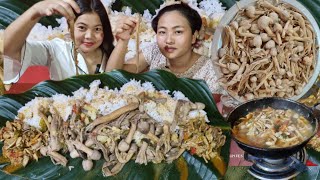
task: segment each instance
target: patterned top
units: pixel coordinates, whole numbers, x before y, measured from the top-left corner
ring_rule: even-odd
[[[214,70],[213,64],[210,58],[209,58],[205,56],[201,56],[189,69],[182,73],[175,73],[171,72],[169,68],[166,67],[168,63],[165,57],[160,51],[160,50],[155,42],[149,46],[145,48],[141,49],[146,61],[149,65],[151,70],[152,69],[161,69],[166,70],[174,74],[178,77],[190,78],[195,79],[204,79],[212,93],[217,94],[225,94],[222,88],[218,83],[218,78]]]

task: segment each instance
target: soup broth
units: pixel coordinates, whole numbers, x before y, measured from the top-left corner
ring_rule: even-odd
[[[274,109],[270,107],[262,109],[258,109],[248,114],[244,117],[240,118],[236,125],[233,127],[232,132],[234,134],[235,138],[246,144],[262,148],[282,148],[292,146],[301,143],[312,135],[313,129],[311,123],[307,119],[300,115],[296,112],[292,110],[288,110]]]

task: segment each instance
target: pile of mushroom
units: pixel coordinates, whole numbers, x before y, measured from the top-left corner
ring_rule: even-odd
[[[216,63],[220,68],[223,75],[219,83],[235,98],[242,101],[263,97],[275,96],[288,98],[301,93],[303,88],[308,82],[313,73],[315,64],[315,37],[313,28],[309,21],[300,13],[288,4],[282,3],[274,5],[267,1],[261,0],[252,5],[247,7],[239,11],[229,25],[224,28],[223,44],[218,53],[219,60]]]
[[[90,90],[81,90],[84,98],[63,96],[73,108],[67,116],[62,112],[67,112],[68,107],[54,106],[62,102],[55,102],[54,98],[38,98],[35,104],[29,103],[30,107],[22,109],[16,120],[12,122],[7,122],[7,126],[0,130],[0,140],[4,142],[3,155],[10,159],[11,163],[27,165],[28,162],[41,156],[49,156],[54,164],[59,164],[67,167],[68,160],[65,154],[69,154],[71,158],[83,158],[82,165],[84,170],[88,171],[92,169],[95,160],[105,159],[102,170],[104,176],[112,176],[118,173],[129,160],[134,159],[136,163],[145,164],[149,162],[158,163],[165,162],[170,163],[179,157],[185,150],[191,150],[191,153],[203,157],[206,162],[219,154],[219,149],[224,145],[226,137],[222,133],[220,128],[211,126],[206,123],[208,119],[204,110],[205,105],[198,102],[194,103],[186,99],[175,99],[166,93],[154,90],[139,90],[143,86],[126,88],[132,90],[134,94],[126,94],[113,90],[99,88],[97,82],[94,87],[90,85]],[[112,102],[126,101],[126,105],[120,106],[104,116],[99,108],[104,107],[102,103],[110,103]],[[26,125],[30,114],[35,117],[38,113],[45,128],[39,129]],[[12,148],[18,149],[20,154],[18,159],[13,158],[14,154],[10,153]],[[25,139],[26,132],[30,137],[33,143],[21,145],[21,137],[24,143],[31,141]],[[104,102],[107,98],[111,102]],[[63,116],[68,117],[65,121]],[[88,92],[92,93],[89,97]],[[26,129],[21,128],[25,125]]]

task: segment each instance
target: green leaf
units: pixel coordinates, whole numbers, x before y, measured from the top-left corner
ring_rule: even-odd
[[[17,18],[33,5],[42,0],[0,0],[0,28],[3,29],[6,27]],[[61,17],[59,16],[49,16],[51,17],[47,17],[41,18],[40,22],[42,25],[55,27],[59,26],[59,24],[55,19]]]
[[[74,77],[61,81],[54,81],[50,80],[42,82],[23,94],[15,95],[8,95],[0,96],[0,125],[3,126],[7,120],[12,120],[16,115],[19,108],[29,101],[38,96],[49,97],[58,93],[72,95],[72,92],[82,87],[88,88],[90,83],[94,80],[99,79],[102,85],[111,88],[119,88],[125,83],[133,79],[152,82],[156,89],[161,90],[180,91],[186,95],[192,102],[203,102],[206,106],[206,111],[211,124],[222,128],[224,133],[227,137],[226,145],[221,149],[221,156],[227,165],[229,158],[230,136],[229,131],[230,127],[217,110],[213,97],[206,84],[205,81],[182,78],[178,78],[169,72],[161,70],[154,70],[141,74],[134,74],[123,71],[113,71],[105,74],[91,75],[82,75]],[[113,177],[107,179],[178,179],[185,176],[191,179],[216,179],[224,177],[219,172],[220,167],[215,167],[211,162],[205,163],[203,159],[195,156],[191,156],[187,151],[183,155],[184,159],[179,159],[170,164],[163,163],[157,164],[140,165],[131,161],[127,163],[120,173]],[[104,178],[101,171],[103,160],[96,162],[94,169],[88,172],[83,171],[80,158],[76,159],[69,159],[68,166],[75,167],[70,170],[61,166],[56,166],[47,158],[42,158],[37,162],[33,161],[24,168],[20,169],[13,173],[13,176],[8,175],[3,172],[0,173],[0,179],[9,178],[16,176],[31,179],[67,179],[100,179]]]
[[[223,7],[226,7],[228,9],[232,7],[235,3],[237,1],[233,0],[220,0],[221,4],[222,2]]]

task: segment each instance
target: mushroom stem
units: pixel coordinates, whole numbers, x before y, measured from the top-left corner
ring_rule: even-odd
[[[148,145],[148,143],[143,141],[143,143],[139,151],[136,159],[135,162],[139,164],[144,164],[146,165],[147,163],[146,152]]]
[[[109,162],[105,162],[103,165],[102,170],[104,176],[109,177],[107,176],[112,176],[116,174],[121,171],[121,170],[125,164],[119,162],[110,170],[109,171],[108,165],[110,164]]]
[[[116,156],[119,162],[124,164],[128,162],[133,156],[137,151],[137,147],[136,144],[133,143],[130,148],[128,152],[129,153],[123,153],[122,151],[121,155],[117,150],[115,150]]]
[[[137,116],[138,116],[140,115],[136,115],[134,119],[131,123],[130,131],[129,132],[125,140],[123,138],[119,143],[118,148],[121,152],[125,152],[129,150],[131,142],[133,138],[135,132],[137,128]]]
[[[67,164],[68,160],[63,156],[57,152],[53,151],[51,151],[47,153],[54,161],[54,164],[59,164],[65,167]]]
[[[71,158],[75,158],[80,157],[79,153],[78,152],[74,147],[72,143],[71,144],[69,140],[66,140],[66,144],[68,148],[69,153],[70,151],[70,156]]]
[[[86,131],[90,131],[96,126],[103,123],[107,123],[112,121],[119,117],[123,114],[127,112],[131,111],[139,107],[139,103],[133,102],[135,103],[132,103],[120,108],[105,116],[100,117],[95,120],[86,127]]]
[[[99,151],[95,150],[93,150],[89,148],[80,142],[80,141],[77,140],[73,142],[73,143],[77,149],[82,151],[86,153],[88,158],[92,159],[93,160],[99,160],[101,157],[101,153]]]
[[[279,14],[280,18],[285,21],[286,21],[290,18],[290,14],[288,12],[277,7],[276,7],[270,3],[266,1],[263,1],[261,4],[261,6],[268,8],[274,11]]]
[[[258,19],[257,24],[260,29],[261,29],[265,30],[267,34],[271,37],[274,37],[275,35],[271,29],[270,30],[269,24],[273,24],[274,23],[272,19],[270,17],[266,16],[262,16]]]
[[[52,161],[55,165],[59,164],[65,167],[67,163],[68,162],[66,158],[57,152],[53,151],[49,148],[46,146],[42,147],[41,146],[40,153],[44,156],[50,156]]]

